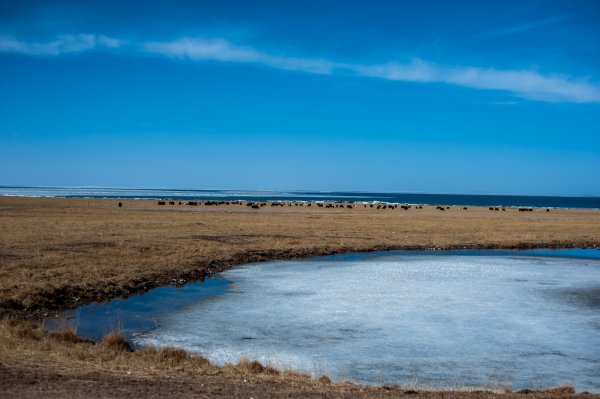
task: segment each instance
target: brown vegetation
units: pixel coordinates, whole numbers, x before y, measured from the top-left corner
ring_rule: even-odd
[[[102,339],[100,344],[106,349],[111,350],[118,352],[128,352],[132,351],[131,345],[129,343],[125,335],[122,331],[114,331],[105,335]]]
[[[29,318],[92,301],[127,295],[165,284],[182,284],[246,262],[329,254],[338,252],[412,248],[466,248],[591,247],[600,245],[600,212],[589,210],[563,210],[522,212],[509,208],[504,212],[490,212],[484,208],[453,207],[440,213],[432,206],[415,209],[356,207],[262,207],[258,209],[234,204],[214,206],[158,206],[156,201],[120,201],[110,200],[1,198],[0,203],[0,310],[5,316],[0,325],[0,393],[4,396],[137,396],[282,397],[384,397],[410,395],[411,391],[396,387],[368,388],[348,383],[332,383],[327,376],[314,381],[301,373],[281,372],[254,361],[242,359],[237,365],[214,367],[203,357],[190,355],[178,349],[144,349],[131,352],[125,338],[116,333],[98,345],[80,339],[71,331],[50,333],[23,321],[16,322],[11,317]],[[467,392],[451,390],[442,392],[415,390],[417,397],[486,397],[500,395],[487,392]],[[572,387],[563,387],[541,392],[531,392],[530,397],[563,397],[573,395]],[[507,397],[522,397],[525,393],[507,393]]]
[[[43,199],[0,197],[0,308],[28,311],[71,308],[87,302],[121,296],[167,284],[181,284],[247,262],[328,254],[339,252],[394,249],[463,248],[591,247],[600,245],[600,210],[558,210],[521,213],[515,208],[502,213],[488,212],[486,208],[468,208],[452,207],[444,212],[436,212],[434,207],[385,210],[370,208],[264,207],[257,210],[235,204],[219,206],[157,206],[156,201],[125,201],[120,209],[116,200],[59,199]]]
[[[104,345],[82,340],[66,340],[62,337],[48,332],[31,323],[5,318],[0,321],[0,392],[3,398],[12,397],[184,397],[226,397],[357,398],[383,398],[408,396],[418,398],[523,398],[524,393],[501,393],[494,391],[469,391],[457,389],[433,390],[414,388],[408,389],[397,386],[367,387],[346,382],[332,382],[327,375],[315,380],[305,374],[291,371],[279,371],[255,361],[242,359],[236,364],[217,367],[200,355],[191,355],[180,349],[172,348],[157,349],[145,348],[134,351],[118,350]],[[599,398],[600,395],[576,394],[571,386],[566,386],[540,391],[528,391],[527,398],[551,398],[572,397]]]

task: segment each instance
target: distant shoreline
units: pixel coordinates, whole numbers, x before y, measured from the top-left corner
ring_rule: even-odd
[[[90,187],[32,187],[0,186],[0,197],[59,198],[146,200],[156,200],[205,201],[209,200],[226,201],[313,202],[340,202],[360,204],[378,203],[383,204],[404,204],[430,206],[442,205],[455,206],[484,206],[517,208],[521,207],[563,209],[600,209],[600,197],[542,196],[474,194],[441,194],[345,192],[291,191],[225,190],[165,189]]]

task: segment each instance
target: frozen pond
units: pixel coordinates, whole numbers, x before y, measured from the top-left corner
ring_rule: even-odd
[[[600,392],[600,261],[597,250],[563,251],[453,251],[380,253],[325,257],[307,260],[274,262],[247,265],[221,274],[220,279],[189,285],[185,304],[178,300],[152,317],[152,323],[129,331],[136,345],[175,346],[203,354],[216,363],[235,362],[241,355],[274,365],[372,384],[394,383],[444,387],[451,386],[532,388],[571,383],[579,390]],[[78,321],[83,327],[90,309],[97,314],[113,303],[80,308]],[[147,295],[136,298],[143,303],[150,300]],[[202,291],[205,285],[213,294]]]

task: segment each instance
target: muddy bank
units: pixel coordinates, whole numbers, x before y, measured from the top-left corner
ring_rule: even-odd
[[[229,258],[212,260],[201,265],[193,265],[189,271],[179,272],[167,272],[133,278],[122,285],[111,285],[92,287],[64,286],[48,292],[37,292],[34,304],[27,306],[20,302],[13,300],[0,303],[0,315],[17,315],[30,319],[46,317],[90,303],[108,301],[115,298],[124,298],[156,288],[168,285],[181,286],[190,282],[204,281],[204,279],[213,275],[244,264],[280,260],[287,260],[356,252],[392,251],[397,250],[422,250],[485,249],[492,250],[497,249],[516,250],[537,249],[596,248],[595,243],[587,246],[583,243],[545,244],[535,243],[520,243],[512,245],[508,244],[502,245],[486,244],[464,245],[448,245],[441,247],[411,246],[378,246],[367,248],[309,249],[301,250],[253,251],[236,255]]]
[[[185,211],[158,206],[155,201],[128,201],[125,207],[119,208],[114,200],[64,199],[0,197],[0,311],[35,318],[49,312],[66,310],[91,302],[127,296],[165,285],[180,285],[203,278],[242,264],[272,260],[291,259],[359,251],[442,249],[465,249],[595,248],[600,246],[600,210],[562,210],[522,212],[512,208],[499,213],[483,208],[450,207],[443,212],[432,206],[421,209],[323,208],[294,207],[292,214],[284,207],[266,207],[256,210],[237,205],[207,206],[199,205]]]

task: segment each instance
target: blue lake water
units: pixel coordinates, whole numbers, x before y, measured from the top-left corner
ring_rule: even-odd
[[[0,186],[0,196],[61,197],[75,198],[79,197],[88,198],[126,198],[192,200],[223,200],[230,201],[234,200],[257,201],[327,201],[372,202],[422,204],[466,205],[471,206],[492,206],[578,208],[600,209],[600,197],[525,196],[496,195],[452,194],[387,193],[367,192],[328,192],[306,191],[274,191],[166,189],[118,188],[88,187],[22,187]]]
[[[225,272],[212,279],[178,288],[165,287],[129,299],[85,306],[72,313],[79,327],[79,334],[95,337],[121,324],[136,345],[175,346],[203,354],[217,364],[232,362],[244,356],[280,367],[304,370],[316,375],[326,373],[335,378],[345,378],[368,384],[392,383],[437,386],[536,388],[571,383],[579,390],[600,392],[600,250],[565,250],[495,251],[401,251],[386,253],[350,254],[291,261],[279,261],[248,265]]]

